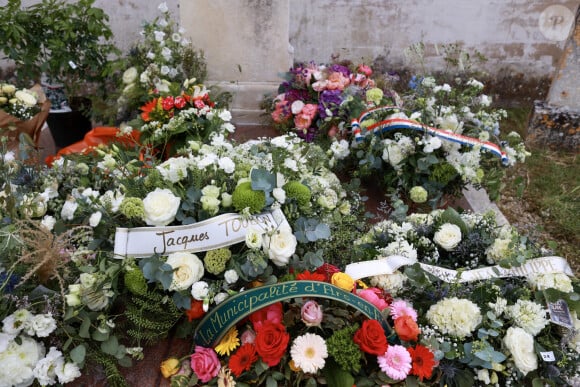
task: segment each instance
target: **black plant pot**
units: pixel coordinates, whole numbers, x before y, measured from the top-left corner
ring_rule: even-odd
[[[71,98],[70,104],[72,111],[68,112],[50,112],[47,118],[47,122],[56,146],[62,148],[82,140],[87,132],[92,129],[92,123],[90,117],[91,100],[87,98],[78,98]]]

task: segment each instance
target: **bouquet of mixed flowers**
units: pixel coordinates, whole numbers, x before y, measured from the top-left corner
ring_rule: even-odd
[[[194,352],[182,359],[172,358],[165,361],[161,367],[164,376],[181,385],[200,383],[224,385],[249,385],[288,386],[297,384],[343,386],[417,383],[431,379],[437,364],[434,353],[428,348],[420,344],[421,330],[417,324],[417,313],[405,300],[392,298],[380,289],[367,287],[362,281],[356,282],[333,265],[324,264],[315,271],[302,271],[280,279],[288,288],[300,286],[300,281],[315,281],[313,287],[324,287],[324,293],[348,292],[369,302],[382,312],[381,319],[386,325],[336,301],[305,297],[275,303],[251,314],[234,327],[213,347],[196,346]],[[318,283],[329,283],[333,286]]]
[[[360,113],[368,108],[366,103],[369,99],[379,105],[383,99],[383,91],[375,86],[375,81],[371,78],[372,70],[369,66],[362,64],[355,66],[337,63],[328,65],[317,64],[313,62],[297,64],[285,74],[285,81],[278,87],[278,95],[271,99],[264,101],[264,108],[270,115],[276,127],[284,133],[295,132],[302,138],[309,142],[314,141],[326,143],[334,139],[344,139],[349,129],[350,120],[357,117]]]
[[[139,130],[141,143],[152,148],[169,147],[169,149],[158,149],[173,155],[180,149],[186,149],[189,141],[205,142],[209,141],[209,136],[216,133],[226,136],[234,132],[235,128],[230,122],[231,114],[228,110],[218,106],[209,96],[210,91],[202,84],[195,84],[195,79],[184,81],[184,90],[175,95],[167,94],[153,98],[140,108],[141,112],[140,117],[129,124]]]
[[[395,297],[407,300],[418,313],[418,324],[422,332],[420,343],[435,353],[439,366],[434,372],[435,379],[449,386],[542,384],[575,385],[580,377],[578,362],[580,358],[580,322],[578,318],[580,285],[563,259],[556,257],[541,257],[549,252],[535,246],[511,226],[497,226],[492,215],[467,213],[459,214],[452,210],[438,211],[428,214],[412,214],[402,221],[385,220],[377,224],[355,243],[374,269],[369,278],[370,283]],[[388,264],[392,270],[380,271]],[[382,265],[377,265],[375,259],[381,259]]]
[[[184,36],[185,28],[177,26],[165,2],[157,6],[162,15],[145,23],[141,32],[142,39],[131,50],[130,54],[125,58],[120,59],[116,65],[123,71],[122,76],[118,81],[120,93],[115,102],[115,121],[123,122],[132,119],[140,107],[153,97],[166,94],[178,93],[183,82],[189,79],[196,78],[200,84],[204,81],[206,74],[206,65],[203,53],[195,50],[191,42]]]
[[[0,83],[0,137],[7,137],[10,143],[12,149],[18,142],[18,135],[23,134],[30,136],[33,141],[35,141],[45,121],[49,111],[50,106],[50,102],[41,101],[39,97],[39,93],[33,89],[18,89],[15,85],[6,83]]]

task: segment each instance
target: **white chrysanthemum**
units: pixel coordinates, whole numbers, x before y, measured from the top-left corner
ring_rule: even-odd
[[[452,250],[461,242],[462,236],[460,228],[457,225],[449,223],[444,223],[434,235],[433,240],[436,243],[444,249],[448,251]]]
[[[327,348],[325,340],[321,336],[311,333],[307,333],[296,338],[293,343],[290,351],[291,357],[295,365],[301,369],[304,373],[314,373],[323,368],[325,364],[325,360],[328,356]]]
[[[562,292],[568,293],[573,291],[572,281],[566,274],[562,273],[534,273],[527,277],[529,283],[533,286],[539,290],[545,290],[551,288],[558,290]]]
[[[533,336],[537,335],[545,326],[547,326],[549,321],[545,318],[547,310],[542,305],[532,301],[526,300],[518,300],[515,304],[507,308],[506,313],[513,320],[516,325],[520,327]]]
[[[481,311],[477,305],[469,300],[454,298],[446,298],[431,306],[425,315],[428,321],[444,334],[448,334],[455,337],[462,338],[472,335],[472,333],[482,321]]]
[[[168,290],[183,290],[189,288],[203,277],[204,271],[203,263],[195,254],[187,252],[177,252],[169,255],[167,259],[166,263],[171,266],[174,271],[173,272],[172,282]]]
[[[374,276],[370,278],[370,282],[372,286],[380,288],[390,293],[391,295],[396,296],[403,288],[407,279],[407,278],[404,274],[397,270],[393,274],[389,274]]]
[[[203,281],[197,281],[192,285],[191,294],[194,299],[198,300],[202,300],[208,296],[209,294],[209,286],[207,282]]]

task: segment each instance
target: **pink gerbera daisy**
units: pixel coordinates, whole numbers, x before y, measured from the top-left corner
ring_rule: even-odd
[[[390,309],[390,314],[393,318],[395,320],[402,316],[410,316],[416,323],[417,319],[417,313],[406,301],[402,300],[396,300],[390,305],[391,311]]]
[[[395,380],[404,380],[412,369],[412,359],[410,354],[405,347],[398,345],[390,345],[384,355],[378,356],[377,359],[380,369],[384,372],[391,378]]]

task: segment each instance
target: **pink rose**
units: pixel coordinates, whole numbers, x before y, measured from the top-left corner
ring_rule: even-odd
[[[315,301],[311,300],[306,302],[301,309],[301,317],[303,322],[309,327],[314,326],[319,326],[322,321],[323,315],[322,309],[319,304]]]
[[[206,383],[216,376],[217,376],[221,367],[217,354],[212,348],[207,348],[199,346],[195,346],[195,352],[191,356],[191,367],[201,382]]]
[[[361,63],[358,67],[357,71],[369,77],[372,75],[372,70],[369,66],[362,64]]]
[[[302,114],[301,114],[294,117],[294,123],[296,127],[296,128],[305,130],[309,128],[310,127],[312,122],[312,118],[306,115]]]
[[[386,300],[382,296],[382,290],[375,288],[368,288],[366,289],[359,290],[357,294],[362,298],[371,303],[375,306],[381,311],[387,308],[389,305]]]
[[[255,341],[256,333],[251,329],[247,329],[241,334],[240,339],[242,345],[245,344],[253,344]]]
[[[314,104],[305,104],[303,108],[302,109],[301,114],[309,116],[312,120],[315,117],[318,111],[318,105]]]
[[[327,85],[327,89],[330,90],[344,90],[345,87],[350,83],[350,79],[340,72],[334,72],[329,75],[329,76],[327,80],[328,81]]]

